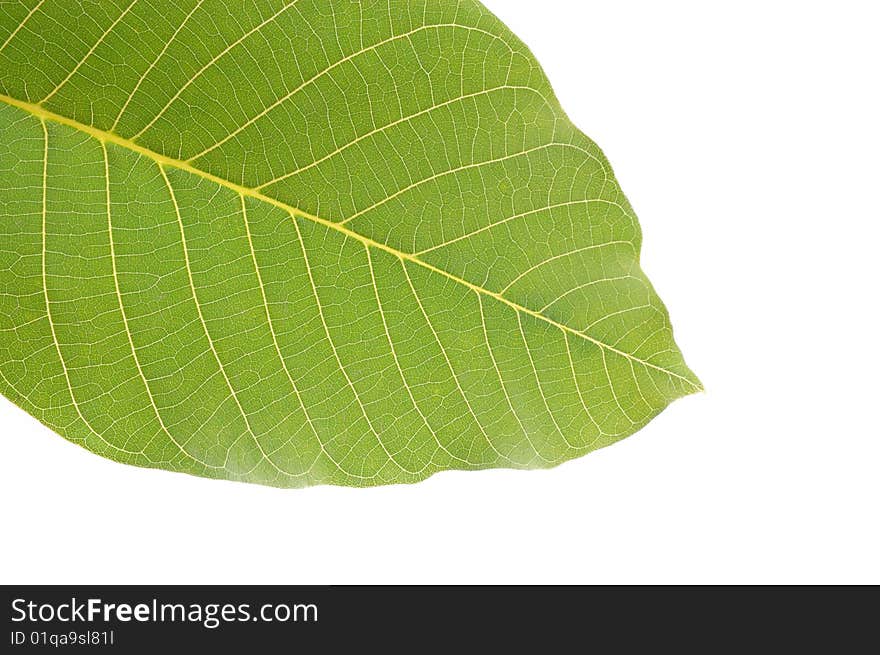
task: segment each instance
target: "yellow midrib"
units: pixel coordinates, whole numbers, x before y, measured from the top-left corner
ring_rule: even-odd
[[[311,214],[255,190],[230,181],[197,168],[183,161],[171,158],[139,145],[116,134],[87,125],[48,110],[38,105],[0,94],[0,101],[25,111],[41,119],[58,123],[87,134],[103,143],[111,143],[142,155],[162,165],[179,169],[213,182],[247,197],[251,197],[279,208],[294,216],[299,216],[336,231],[356,240],[367,246],[384,251],[402,260],[411,262],[465,286],[475,292],[492,298],[518,311],[548,323],[561,330],[586,340],[606,350],[681,380],[697,391],[703,388],[686,377],[625,352],[563,324],[537,311],[527,308],[496,293],[468,281],[420,259],[414,255],[399,251],[394,248],[353,231],[344,226]]]

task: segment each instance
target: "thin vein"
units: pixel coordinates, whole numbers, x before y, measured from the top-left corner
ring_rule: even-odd
[[[602,278],[586,283],[578,285],[567,291],[544,306],[538,311],[542,313],[546,311],[566,298],[578,292],[596,285],[601,284],[616,282],[624,280],[633,280],[641,282],[640,278],[630,275],[617,276]]]
[[[44,156],[42,176],[42,206],[41,210],[42,222],[41,270],[43,291],[47,318],[53,342],[63,373],[66,385],[74,408],[79,418],[88,429],[94,435],[104,444],[114,450],[136,456],[142,455],[142,453],[130,451],[116,446],[111,443],[95,430],[83,414],[74,392],[65,360],[62,354],[54,323],[52,318],[47,279],[46,265],[47,213],[47,203],[48,183],[47,179],[48,167],[49,141],[48,130],[45,121],[41,121],[44,135]]]
[[[564,337],[569,364],[576,390],[584,411],[590,421],[598,431],[597,435],[591,443],[585,447],[590,448],[601,436],[618,436],[616,435],[607,435],[594,418],[585,399],[578,379],[569,341],[569,335],[565,333]]]
[[[302,477],[302,474],[292,474],[278,467],[266,453],[251,427],[249,419],[242,406],[228,376],[216,350],[213,340],[208,330],[197,295],[191,269],[188,250],[180,208],[177,202],[175,193],[166,172],[161,163],[158,167],[168,189],[178,223],[184,257],[184,261],[190,289],[199,320],[203,329],[211,351],[217,364],[228,389],[244,420],[246,428],[264,459],[268,463],[281,474],[290,477]]]
[[[641,399],[650,412],[653,408],[651,404],[644,395],[644,393],[639,382],[633,362],[631,360],[627,362],[630,368],[632,374],[635,387]],[[649,379],[651,379],[650,374],[649,375]]]
[[[0,379],[6,386],[10,390],[28,405],[29,409],[25,410],[35,416],[41,415],[45,413],[46,409],[37,405],[29,398],[27,394],[18,389],[14,383],[4,374],[2,368],[0,368]],[[73,435],[69,435],[53,427],[53,429],[75,442],[81,442],[82,438]],[[4,392],[2,393],[12,399],[9,393]],[[40,319],[45,318],[41,316]]]
[[[596,244],[561,253],[540,262],[536,264],[524,271],[511,281],[505,288],[500,291],[500,295],[505,295],[514,285],[527,276],[546,265],[558,260],[589,251],[615,245],[626,245],[633,247],[632,241],[615,240],[613,241]]]
[[[520,428],[527,442],[538,458],[549,464],[555,463],[548,459],[541,454],[531,439],[516,411],[510,397],[501,372],[496,359],[489,339],[487,325],[484,312],[482,297],[479,293],[475,293],[478,300],[482,327],[485,341],[489,355],[498,378],[509,409]]]
[[[585,200],[569,201],[547,205],[504,218],[475,230],[418,252],[414,255],[419,256],[435,251],[493,229],[499,226],[515,220],[559,208],[601,203],[616,206],[629,218],[629,214],[618,203],[601,199],[583,199]],[[580,250],[585,250],[609,244],[599,244]],[[630,243],[628,242],[616,241],[608,243]],[[557,257],[562,257],[570,253],[566,253]],[[514,284],[513,281],[505,290]],[[533,268],[523,274],[528,274]]]
[[[605,376],[608,381],[612,397],[619,410],[631,424],[635,425],[636,423],[623,407],[617,394],[612,377],[608,368],[605,350],[600,350],[600,352],[602,359]]]
[[[475,169],[499,163],[527,155],[553,147],[570,148],[581,152],[593,159],[604,169],[601,162],[594,156],[586,150],[574,144],[550,142],[496,158],[473,163],[446,170],[415,182],[405,187],[375,203],[355,213],[341,221],[339,225],[343,226],[371,211],[414,189],[447,176],[468,170]]]
[[[403,369],[401,365],[392,339],[390,333],[381,300],[376,279],[370,248],[365,245],[369,269],[377,303],[384,330],[390,349],[391,353],[405,389],[414,407],[432,436],[437,446],[455,460],[467,465],[471,465],[471,463],[455,455],[444,446],[433,429],[416,401],[411,388],[406,379]]]
[[[250,36],[264,27],[296,4],[299,0],[292,0],[294,1],[284,6],[277,12],[247,32],[225,48],[195,73],[193,77],[183,84],[172,97],[151,121],[132,137],[132,141],[135,141],[154,125],[165,112],[189,86],[220,59]]]
[[[0,52],[2,52],[24,26],[43,4],[44,4],[45,0],[40,0],[28,13],[22,21],[12,32],[0,47]]]
[[[652,304],[644,304],[624,308],[602,316],[589,324],[584,329],[584,331],[589,330],[601,323],[612,318],[624,314],[647,309],[653,309]]]
[[[106,144],[101,143],[104,160],[106,200],[110,256],[115,290],[119,308],[122,318],[125,332],[140,379],[142,381],[154,413],[162,430],[183,455],[197,464],[210,469],[221,470],[225,467],[210,465],[191,454],[186,449],[169,431],[160,413],[143,370],[137,350],[134,343],[122,297],[116,263],[116,257],[112,219],[110,183],[109,160]]]
[[[89,58],[116,26],[136,4],[139,0],[133,0],[110,26],[106,30],[89,50],[86,54],[57,86],[37,104],[44,104],[62,88],[76,73]]]
[[[458,390],[468,410],[484,437],[490,448],[501,458],[509,462],[514,463],[511,459],[500,452],[493,443],[478,418],[465,393],[461,385],[457,374],[435,329],[413,284],[406,266],[405,261],[401,261],[401,265],[410,288],[424,318],[438,345],[440,351],[449,369]]]
[[[280,348],[270,311],[264,284],[258,263],[247,216],[245,197],[240,194],[242,216],[245,227],[251,257],[256,274],[268,325],[275,350],[296,397],[299,405],[314,436],[321,450],[327,457],[343,474],[357,478],[364,479],[364,477],[348,472],[327,451],[324,444],[319,435],[308,410],[302,398],[301,393],[288,367]],[[318,459],[315,459],[306,472],[312,471]]]
[[[306,165],[261,184],[257,189],[263,189],[307,171],[340,154],[346,150],[362,141],[400,125],[437,110],[465,100],[503,90],[529,90],[541,95],[537,90],[526,86],[504,85],[456,97],[444,102],[436,104],[415,113],[407,115],[399,119],[372,130],[337,148],[333,151]],[[189,159],[190,163],[202,155],[201,154]]]
[[[140,77],[125,101],[110,129],[111,132],[115,130],[129,104],[139,89],[142,83],[145,79],[158,63],[175,40],[179,33],[183,30],[190,18],[199,8],[203,4],[204,0],[199,0],[193,8],[187,15],[177,28],[154,60]]]
[[[562,438],[565,443],[571,448],[577,450],[577,447],[570,442],[564,432],[559,425],[551,408],[550,408],[548,400],[543,390],[542,384],[522,325],[522,314],[517,314],[519,330],[532,371],[534,375],[537,386],[538,393],[541,398],[555,428]]]
[[[209,147],[187,160],[190,163],[221,146],[261,118],[308,86],[314,83],[319,79],[339,66],[361,55],[374,50],[382,46],[403,38],[408,38],[416,33],[430,29],[449,28],[457,28],[485,33],[498,40],[498,36],[477,28],[453,24],[435,24],[422,26],[405,33],[396,35],[346,56],[314,75],[294,89],[278,99],[274,102],[221,139]]]
[[[409,473],[416,473],[405,468],[395,459],[385,445],[381,437],[374,427],[372,422],[360,397],[342,362],[329,330],[312,271],[304,241],[296,217],[291,215],[299,241],[305,266],[325,335],[337,364],[353,394],[356,401],[367,424],[389,461],[400,469]]]

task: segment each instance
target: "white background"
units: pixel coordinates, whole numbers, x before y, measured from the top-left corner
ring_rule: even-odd
[[[643,431],[622,443],[549,472],[443,473],[418,486],[358,490],[331,488],[283,491],[126,467],[90,454],[55,435],[6,401],[0,401],[0,581],[7,583],[463,583],[520,582],[643,583],[880,582],[880,463],[877,257],[880,234],[880,107],[878,11],[871,2],[770,2],[495,0],[485,3],[534,49],[572,119],[604,148],[644,226],[643,264],[671,312],[679,343],[708,392],[676,403]]]

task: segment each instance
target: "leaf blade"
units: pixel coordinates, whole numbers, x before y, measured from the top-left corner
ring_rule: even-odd
[[[5,394],[65,436],[113,459],[205,475],[287,486],[413,482],[445,469],[552,466],[628,435],[649,421],[673,399],[701,388],[674,344],[665,309],[637,264],[642,235],[601,151],[568,122],[529,52],[475,1],[422,8],[436,20],[398,31],[381,7],[341,4],[330,18],[336,43],[321,35],[329,23],[305,0],[236,28],[183,85],[165,85],[165,104],[135,131],[128,123],[146,115],[133,100],[187,36],[204,27],[198,16],[221,9],[209,3],[187,6],[126,78],[129,93],[100,95],[96,104],[114,104],[82,123],[80,108],[122,27],[132,29],[134,17],[156,11],[154,2],[129,2],[94,26],[94,41],[66,71],[46,70],[44,105],[3,94],[0,129],[52,125],[44,129],[42,239],[71,250],[58,274],[42,283],[48,326],[54,331],[49,289],[69,295],[61,342],[52,334],[62,372],[68,374],[62,349],[75,357],[69,405],[20,393],[21,384],[45,384],[24,355],[18,332],[42,320],[36,310],[20,311],[34,290],[19,283],[11,264],[1,269],[9,289],[0,366]],[[267,79],[262,98],[276,98],[231,128],[220,125],[208,146],[166,126],[180,103],[222,68],[232,87],[252,82],[236,77],[244,61],[277,56],[277,47],[249,52],[246,45],[265,28],[288,32],[291,22],[302,21],[336,56],[298,68],[282,93]],[[363,79],[368,112],[348,110],[348,139],[285,144],[288,151],[227,179],[229,161],[251,161],[227,144],[261,153],[279,140],[265,122],[297,94],[331,80],[342,94],[357,87]],[[408,95],[394,82],[395,102],[381,102],[367,80],[384,80],[393,60],[403,70],[422,68],[437,47],[462,58],[450,77],[448,61],[437,64],[451,83],[430,85]],[[33,208],[16,212],[3,237],[28,236],[8,253],[34,260]],[[17,172],[34,144],[7,136],[3,169]],[[0,197],[12,206],[34,190],[9,184]],[[360,44],[336,26],[360,12]],[[365,41],[364,15],[390,24]],[[472,24],[442,23],[453,4]],[[403,44],[413,52],[402,64],[385,50]],[[285,125],[325,125],[317,113]],[[364,182],[338,172],[340,164],[364,172]],[[464,75],[477,52],[483,76]],[[204,113],[217,104],[204,98],[188,110]],[[2,75],[2,92],[16,87],[11,75]],[[323,176],[339,187],[335,192],[313,181]],[[54,189],[66,178],[73,185],[62,194]],[[469,126],[474,115],[485,122],[483,130]],[[105,309],[90,314],[87,305],[99,302]],[[446,31],[478,36],[460,41]],[[319,216],[322,198],[332,218]],[[499,61],[485,59],[500,46]]]

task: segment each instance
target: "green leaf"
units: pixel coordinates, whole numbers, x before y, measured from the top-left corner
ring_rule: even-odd
[[[327,1],[153,0],[3,2],[0,18],[0,391],[68,440],[115,461],[206,476],[293,487],[322,483],[359,486],[419,481],[440,470],[549,467],[612,443],[638,430],[673,400],[701,388],[674,343],[667,312],[639,267],[640,227],[602,152],[567,119],[530,51],[476,0]]]

